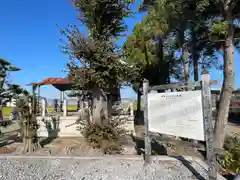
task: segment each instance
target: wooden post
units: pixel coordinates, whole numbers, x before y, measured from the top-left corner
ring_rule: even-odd
[[[37,107],[36,96],[36,91],[35,93],[37,86],[38,85],[34,84],[32,86],[32,95],[33,93],[32,101],[32,105],[31,103],[32,107],[32,112],[34,117],[35,117],[37,112],[36,107]]]
[[[60,91],[60,110],[58,111],[63,112],[63,93],[64,92]]]
[[[151,163],[151,140],[149,136],[149,131],[148,114],[148,98],[149,84],[148,80],[144,79],[143,85],[143,89],[144,105],[144,126],[145,134],[144,132],[145,136],[144,140],[145,148],[145,155],[144,157],[145,163]]]
[[[130,105],[130,116],[133,117],[134,117],[134,111],[133,106],[133,102],[131,102]]]
[[[208,172],[209,176],[209,180],[215,180],[217,179],[217,175],[216,158],[213,145],[214,141],[213,129],[212,114],[212,106],[210,84],[210,74],[206,71],[204,71],[202,77],[202,93],[203,111],[204,129],[205,133],[206,149],[207,156],[207,160],[209,167]]]
[[[37,106],[36,109],[37,107],[36,112],[37,114],[40,113],[40,87],[42,86],[38,85],[37,88],[38,89],[37,96],[37,100],[36,104],[37,102]]]

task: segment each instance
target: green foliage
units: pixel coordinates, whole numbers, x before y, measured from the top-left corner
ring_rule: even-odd
[[[129,3],[122,0],[104,0],[100,1],[92,0],[90,2],[86,0],[75,0],[75,6],[79,13],[79,21],[87,27],[89,32],[88,37],[85,37],[79,30],[77,26],[70,26],[67,28],[61,30],[62,34],[67,38],[68,43],[63,47],[63,51],[68,54],[74,59],[77,59],[83,67],[79,73],[79,63],[71,62],[68,65],[72,75],[79,89],[88,89],[95,86],[106,89],[116,86],[125,81],[128,72],[128,67],[120,62],[121,54],[116,45],[117,38],[124,32],[126,28],[124,24],[123,18],[129,15]]]
[[[161,84],[165,84],[169,82],[170,76],[179,80],[183,79],[182,78],[182,72],[181,61],[175,58],[174,53],[177,48],[177,43],[174,38],[174,34],[170,34],[169,28],[173,27],[175,28],[174,22],[177,21],[174,12],[180,11],[181,5],[182,3],[178,2],[174,4],[175,3],[168,3],[165,1],[155,1],[150,7],[148,3],[148,15],[139,23],[135,25],[133,32],[128,38],[124,45],[123,50],[127,62],[133,66],[136,70],[136,76],[132,76],[132,80],[136,82],[140,81],[144,78],[148,79],[152,85]],[[171,22],[169,19],[171,13]]]
[[[1,113],[0,115],[1,120],[3,120],[3,114],[2,109],[3,111],[3,106],[7,104],[6,103],[11,101],[12,97],[13,98],[19,97],[17,96],[22,93],[22,88],[19,87],[21,86],[14,84],[10,84],[7,82],[6,81],[7,73],[12,71],[16,71],[20,70],[20,69],[14,66],[9,62],[1,58],[0,59],[0,104],[1,108],[0,109]],[[3,121],[0,124],[0,126],[6,126],[11,124],[11,121]]]
[[[225,142],[224,147],[226,150],[226,151],[224,158],[221,160],[221,164],[224,169],[225,167],[225,169],[235,173],[240,173],[240,137],[238,136],[230,136],[226,138]]]
[[[6,103],[7,102],[11,100],[11,98],[15,97],[22,93],[22,90],[19,85],[14,84],[10,84],[6,82],[6,77],[8,72],[12,71],[16,71],[20,70],[20,69],[14,66],[9,62],[1,58],[0,59],[0,78],[1,76],[0,83],[0,97],[1,105],[5,105]]]
[[[123,32],[126,30],[126,26],[124,25],[123,18],[128,16],[130,12],[129,7],[129,2],[125,0],[100,0],[102,1],[94,0],[75,0],[75,5],[77,9],[79,12],[79,19],[83,24],[87,26],[90,31],[91,36],[95,39],[98,39],[109,40],[109,38],[115,38],[119,36]]]
[[[226,35],[227,35],[228,23],[227,21],[222,21],[224,22],[217,22],[212,25],[211,30],[210,30],[213,37],[217,37],[219,39],[225,39]]]
[[[177,46],[173,48],[176,50],[181,47],[184,47],[185,52],[191,54],[188,58],[190,61],[190,65],[192,65],[194,61],[201,65],[200,67],[207,68],[218,67],[216,68],[221,69],[222,65],[218,60],[215,52],[222,48],[224,44],[224,40],[227,32],[227,25],[229,24],[223,21],[224,17],[222,11],[223,3],[222,1],[206,0],[199,0],[195,1],[191,0],[144,0],[140,8],[141,11],[148,11],[147,19],[149,23],[148,23],[147,27],[152,29],[153,34],[159,34],[169,36],[171,36],[171,38],[176,40]],[[239,16],[233,16],[237,19],[233,19],[234,29],[236,39],[235,40],[235,44],[239,44],[238,36],[239,38],[239,27],[238,22]],[[236,2],[232,4],[233,6],[233,15],[238,14],[240,6],[240,2]]]
[[[29,103],[30,102],[32,101],[32,97],[29,95],[28,91],[24,90],[23,92],[23,96],[19,97],[16,102],[17,112],[18,112],[19,120],[18,122],[20,126],[20,132],[21,136],[23,139],[24,147],[23,152],[25,153],[31,151],[32,151],[32,142],[35,146],[36,145],[33,149],[37,148],[38,147],[38,143],[37,130],[39,128],[39,124],[37,123],[36,116],[35,116],[30,108]],[[31,139],[31,143],[27,142],[30,138]]]
[[[0,71],[0,76],[4,78],[5,78],[7,74],[5,73],[9,72],[14,71],[19,71],[20,69],[16,67],[6,60],[2,58],[0,58],[0,66],[1,64]]]
[[[126,134],[125,130],[124,130],[121,125],[126,121],[116,119],[114,120],[109,120],[107,124],[102,124],[94,123],[90,121],[84,122],[86,121],[81,121],[80,124],[81,124],[81,128],[80,130],[83,135],[86,139],[89,144],[94,148],[98,148],[99,149],[105,154],[120,154],[123,150],[123,140]]]

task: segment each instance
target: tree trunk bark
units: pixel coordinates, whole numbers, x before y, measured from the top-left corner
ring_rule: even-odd
[[[107,109],[108,117],[111,117],[112,113],[112,107],[114,102],[113,99],[113,95],[109,94],[107,97]]]
[[[216,119],[214,131],[215,145],[216,148],[222,148],[224,144],[225,136],[226,131],[225,130],[228,120],[228,117],[230,101],[234,87],[234,48],[233,37],[234,33],[233,30],[232,13],[232,9],[230,3],[226,0],[225,4],[226,3],[224,11],[225,11],[225,19],[228,23],[228,30],[227,35],[224,46],[224,77],[221,94],[220,97],[219,108],[217,112],[217,119]]]
[[[107,95],[107,96],[108,101],[107,99],[108,106],[107,104],[108,108],[108,116],[110,117],[112,114],[112,106],[116,103],[120,101],[121,101],[120,92],[120,87],[116,86],[117,87],[113,87],[110,94]]]
[[[142,86],[142,82],[140,82],[137,90],[137,108],[136,110],[134,120],[135,118],[134,122],[135,121],[134,123],[137,125],[140,125],[141,123],[140,124],[141,120],[140,121],[141,117],[141,94],[142,94],[141,90]]]
[[[37,132],[34,127],[35,126],[30,124],[32,123],[28,121],[27,122],[23,122],[23,148],[22,153],[30,153],[36,151],[39,147],[40,149],[40,145],[39,145],[36,132]]]
[[[139,85],[137,93],[137,112],[138,114],[141,110],[141,96],[142,92],[141,94],[142,81]]]
[[[184,74],[185,82],[188,83],[190,78],[189,69],[189,60],[187,56],[187,52],[183,49],[182,54],[183,52],[183,64]]]
[[[191,28],[192,34],[192,57],[193,63],[194,77],[194,81],[198,81],[199,79],[198,63],[198,56],[196,46],[197,41],[196,32],[194,25],[192,24]]]
[[[186,50],[185,51],[184,42],[185,38],[184,36],[185,26],[181,25],[183,26],[179,28],[181,29],[178,32],[178,38],[179,46],[181,49],[183,65],[184,74],[184,78],[186,83],[189,82],[190,75],[189,74],[189,61]]]
[[[101,89],[97,88],[95,88],[92,90],[93,106],[93,122],[95,123],[97,123],[101,124],[105,122],[103,121],[108,119],[107,104],[107,99],[102,92]]]
[[[32,89],[33,91],[32,103],[32,109],[30,112],[30,108],[28,104],[28,97],[26,97],[26,101],[27,109],[26,108],[24,113],[22,117],[22,118],[25,117],[26,119],[26,120],[22,122],[23,138],[23,153],[30,153],[37,150],[39,147],[40,149],[40,145],[38,141],[37,132],[38,124],[37,126],[36,111],[36,96],[35,92],[36,88],[36,85],[33,85]]]

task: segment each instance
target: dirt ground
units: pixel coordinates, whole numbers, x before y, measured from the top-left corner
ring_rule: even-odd
[[[161,144],[165,147],[163,147],[160,145],[156,145],[156,143],[155,142],[156,150],[154,150],[154,144],[152,144],[153,151],[157,151],[157,149],[161,149],[163,150],[157,154],[163,154],[167,153],[167,155],[171,155],[175,156],[182,155],[191,156],[195,156],[200,158],[203,159],[205,155],[204,150],[205,150],[204,143],[200,143],[197,145],[188,141],[178,140],[180,139],[174,139],[176,138],[172,136],[158,135],[160,134],[156,134],[152,135],[153,139],[156,139],[158,143],[161,142],[163,142],[159,144]],[[240,136],[240,125],[235,123],[228,123],[226,130],[227,134],[239,134]],[[138,125],[133,129],[135,129],[136,137],[143,137],[144,135],[144,126],[142,125]],[[144,145],[145,144],[142,144],[142,148]]]
[[[50,155],[53,156],[101,156],[104,154],[98,149],[94,149],[88,145],[88,144],[83,137],[58,137],[54,139],[44,138],[40,138],[40,144],[43,146],[38,151],[31,153],[31,155],[46,156]],[[20,142],[17,136],[17,135],[9,137],[4,140],[2,136],[1,140],[2,144],[0,146],[0,154],[4,154],[21,155],[22,142]],[[131,142],[123,146],[123,154],[127,155],[134,154],[136,155],[135,145]]]
[[[239,134],[240,136],[240,125],[233,123],[228,123],[227,128],[226,129],[227,133],[232,133]]]
[[[91,148],[87,143],[82,137],[77,138],[69,137],[61,138],[63,137],[59,137],[54,139],[48,138],[42,138],[41,140],[43,147],[39,151],[34,153],[36,155],[46,155],[61,156],[65,155],[84,156],[101,156],[102,154],[99,150]],[[204,149],[204,143],[196,148],[193,144],[188,141],[181,141],[173,137],[157,135],[154,139],[158,140],[152,143],[152,148],[153,154],[164,155],[171,155],[176,156],[181,155],[192,156],[196,156],[204,159],[204,154],[203,154],[197,150],[201,149],[199,150]],[[127,142],[124,146],[124,150],[123,154],[140,154],[144,153],[144,139],[143,141],[144,133],[144,126],[139,125],[134,127],[135,131],[136,137],[130,136],[128,137]],[[18,149],[22,144],[17,137],[17,134],[13,132],[8,134],[4,137],[0,137],[0,154],[20,154]],[[235,124],[230,122],[227,127],[227,133],[240,133],[240,125]]]

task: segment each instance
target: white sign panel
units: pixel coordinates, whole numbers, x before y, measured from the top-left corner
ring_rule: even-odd
[[[204,127],[202,109],[202,98],[201,91],[188,91],[184,92],[176,92],[154,93],[148,93],[148,113],[149,127],[149,131],[154,132],[187,138],[192,139],[204,141]]]

